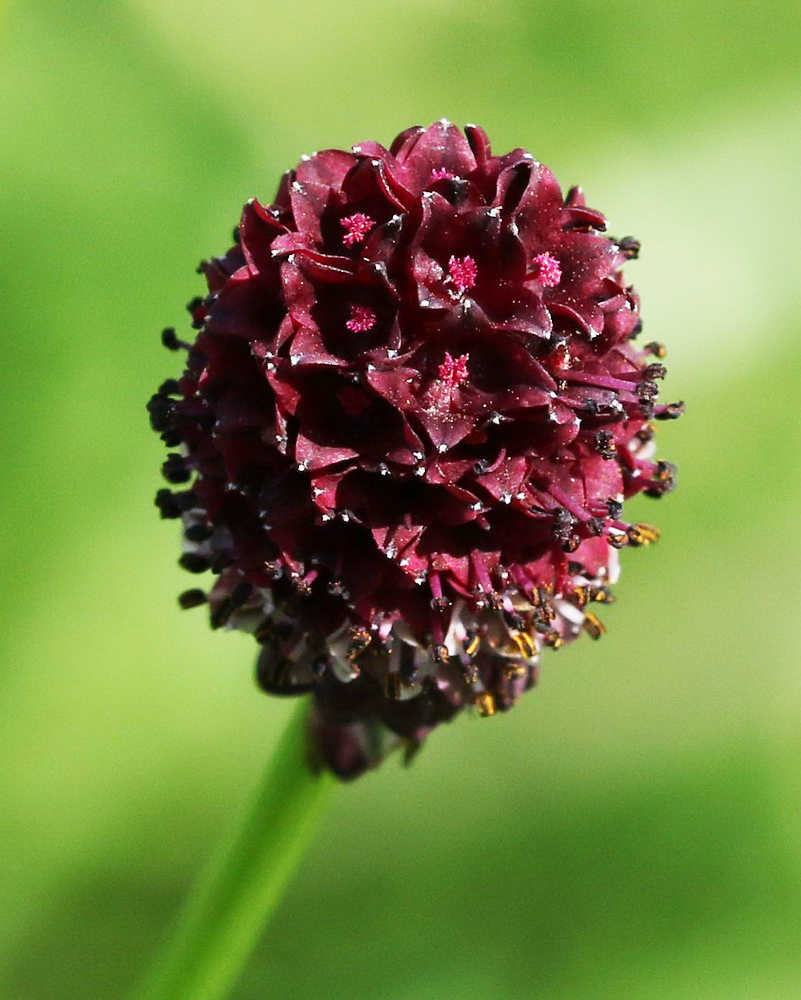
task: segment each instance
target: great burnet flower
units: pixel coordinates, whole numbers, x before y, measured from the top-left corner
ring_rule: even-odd
[[[585,631],[596,638],[604,629],[587,604],[610,600],[621,548],[653,542],[657,529],[625,520],[622,503],[636,493],[659,497],[673,487],[673,467],[652,457],[653,420],[676,417],[682,404],[657,404],[657,380],[664,376],[661,345],[633,346],[641,327],[636,293],[622,278],[621,265],[639,252],[637,240],[606,238],[604,216],[587,206],[579,187],[563,195],[551,172],[522,149],[494,157],[483,130],[441,122],[404,131],[387,150],[376,142],[313,154],[284,176],[273,205],[248,202],[228,253],[201,264],[209,291],[188,305],[197,337],[190,345],[169,328],[162,336],[166,347],[189,351],[182,377],[165,382],[149,404],[152,424],[172,451],[162,469],[168,481],[188,488],[158,491],[160,514],[183,520],[183,568],[217,575],[212,588],[181,594],[183,607],[209,602],[211,625],[250,630],[261,645],[256,675],[262,689],[277,694],[314,693],[311,734],[315,760],[348,778],[374,765],[396,744],[412,752],[433,727],[470,705],[483,717],[511,708],[536,679],[540,655]]]

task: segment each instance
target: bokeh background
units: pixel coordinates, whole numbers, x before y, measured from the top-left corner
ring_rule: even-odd
[[[178,531],[152,507],[163,449],[148,428],[143,403],[179,361],[158,346],[161,326],[187,327],[183,304],[202,289],[195,262],[222,249],[246,197],[272,198],[279,174],[307,151],[377,138],[441,117],[483,123],[499,152],[523,144],[610,216],[612,233],[640,237],[644,254],[627,272],[642,294],[646,336],[669,344],[667,397],[689,400],[686,417],[661,427],[661,455],[679,463],[680,488],[663,502],[643,501],[635,514],[663,526],[660,545],[627,554],[607,637],[545,656],[540,687],[511,714],[488,721],[465,717],[434,735],[410,771],[396,761],[335,795],[310,854],[234,992],[236,1000],[267,997],[396,1000],[547,998],[551,1000],[796,1000],[801,993],[801,766],[798,545],[801,216],[798,43],[801,7],[788,3],[495,0],[310,0],[300,3],[194,0],[17,0],[0,11],[0,180],[3,517],[0,708],[0,995],[6,1000],[120,998],[156,947],[194,874],[248,794],[287,715],[287,706],[255,692],[250,639],[208,632],[201,612],[178,613],[174,596],[189,583],[176,564]]]

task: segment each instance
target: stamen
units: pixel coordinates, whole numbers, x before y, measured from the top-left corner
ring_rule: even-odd
[[[611,604],[615,602],[615,596],[607,587],[603,585],[599,587],[593,587],[591,590],[590,600],[595,602]]]
[[[476,282],[478,271],[477,266],[473,258],[469,255],[461,258],[451,256],[448,263],[449,275],[450,279],[456,287],[460,294],[464,293],[468,289],[473,287]]]
[[[467,656],[471,657],[478,651],[481,641],[481,637],[479,633],[471,630],[467,630],[463,644],[464,650]]]
[[[429,179],[429,183],[433,183],[439,180],[455,180],[459,179],[457,175],[444,167],[437,167],[432,170]]]
[[[628,260],[637,259],[641,248],[640,241],[631,236],[625,236],[619,241],[618,246]]]
[[[676,419],[682,415],[686,405],[681,401],[661,406],[657,406],[654,411],[654,418],[660,420]]]
[[[563,490],[555,484],[551,484],[548,491],[553,498],[575,517],[583,521],[591,518],[589,512]],[[561,524],[567,527],[571,526],[569,519],[565,517],[564,512],[557,509],[554,513],[555,519]]]
[[[350,307],[351,313],[350,318],[345,324],[348,329],[353,332],[366,332],[372,329],[376,323],[376,316],[373,310],[366,306],[355,304]]]
[[[438,368],[440,378],[448,390],[452,390],[467,381],[469,377],[469,373],[467,365],[469,358],[469,354],[464,354],[455,359],[446,351],[443,361]]]
[[[168,482],[176,484],[188,482],[191,477],[191,472],[187,467],[184,459],[182,455],[175,453],[168,455],[162,466],[162,473],[164,477]]]
[[[555,650],[559,649],[564,644],[564,640],[557,630],[553,629],[544,634],[544,642],[551,648]]]
[[[160,513],[161,519],[178,519],[181,515],[181,508],[175,501],[173,492],[165,488],[163,488],[157,491],[154,502]]]
[[[547,288],[554,287],[560,283],[562,275],[561,267],[558,260],[549,253],[542,253],[534,256],[534,262],[538,267],[539,272],[538,276],[542,285]]]
[[[511,636],[523,656],[529,659],[536,655],[537,651],[536,647],[532,638],[527,631],[518,631]]]
[[[363,242],[369,231],[374,227],[376,223],[370,216],[363,213],[357,213],[341,219],[340,224],[346,229],[346,233],[343,238],[343,243],[349,247],[355,244]]]
[[[606,629],[604,625],[596,615],[591,612],[585,612],[585,616],[582,625],[583,628],[592,639],[599,639],[605,633]]]
[[[184,610],[196,607],[206,603],[207,599],[206,593],[202,590],[194,588],[185,591],[180,594],[178,600],[179,606]]]
[[[172,378],[164,381],[159,388],[158,394],[162,396],[175,396],[180,394],[179,384],[177,380]]]
[[[614,458],[616,454],[616,445],[612,431],[603,429],[596,432],[594,440],[595,448],[602,458],[609,460]]]
[[[192,573],[201,573],[207,571],[210,567],[210,563],[206,557],[196,553],[187,552],[182,555],[179,560],[179,565],[184,569]]]
[[[186,527],[184,533],[187,540],[197,544],[204,542],[214,533],[213,527],[209,524],[198,521]]]
[[[491,579],[484,563],[478,554],[474,554],[470,562],[478,587],[479,593],[485,595],[490,596],[494,596],[494,589]]]
[[[496,712],[495,700],[493,696],[490,692],[482,692],[477,695],[475,701],[475,705],[479,715],[484,718],[494,716]]]
[[[634,546],[646,546],[659,540],[660,534],[659,529],[652,525],[645,523],[639,523],[630,526],[627,532],[630,544]]]

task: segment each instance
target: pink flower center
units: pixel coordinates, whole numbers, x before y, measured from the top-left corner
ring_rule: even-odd
[[[366,306],[355,304],[350,306],[350,317],[346,324],[347,329],[353,332],[366,332],[372,329],[376,323],[376,316],[373,310]]]
[[[467,381],[469,374],[467,363],[469,359],[469,355],[465,354],[456,358],[453,357],[446,351],[443,361],[438,368],[440,378],[445,387],[450,391]]]
[[[364,240],[367,234],[375,226],[375,221],[368,215],[361,213],[357,213],[341,219],[340,224],[346,229],[346,233],[343,238],[343,243],[347,246],[351,246]]]
[[[554,287],[560,283],[562,275],[561,268],[558,260],[547,252],[535,255],[534,262],[538,268],[538,276],[542,285],[547,288]]]
[[[432,170],[429,179],[429,183],[433,183],[439,180],[445,179],[450,180],[454,180],[458,179],[456,174],[444,167],[437,167]]]
[[[448,263],[449,274],[450,278],[454,285],[458,290],[460,294],[473,287],[476,282],[478,271],[477,266],[474,260],[471,256],[466,256],[459,258],[451,256]]]

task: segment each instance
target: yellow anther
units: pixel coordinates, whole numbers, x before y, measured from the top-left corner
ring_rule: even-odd
[[[545,634],[545,641],[548,646],[554,649],[558,649],[564,644],[564,640],[556,630],[552,630]]]
[[[469,656],[474,655],[480,646],[480,637],[477,633],[469,638],[464,646],[465,653]]]
[[[529,658],[535,656],[537,651],[532,638],[527,632],[516,632],[511,635],[513,640],[518,647],[523,656]]]
[[[660,536],[660,530],[651,524],[643,523],[639,523],[632,526],[630,533],[630,538],[633,544],[645,546],[657,541]]]
[[[606,629],[602,622],[592,612],[586,612],[583,624],[583,629],[594,639],[598,639],[605,633]]]
[[[475,705],[480,717],[492,717],[496,712],[495,700],[493,696],[490,692],[482,692],[477,695],[475,701]]]

